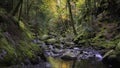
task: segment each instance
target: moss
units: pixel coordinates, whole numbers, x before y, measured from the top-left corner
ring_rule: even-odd
[[[5,14],[6,13],[5,9],[4,9],[0,7],[0,15],[3,14]]]
[[[0,29],[0,40],[3,36]]]
[[[14,58],[16,58],[15,54],[15,50],[13,46],[7,42],[8,41],[4,38],[2,38],[0,42],[1,44],[0,43],[0,48],[6,52],[6,54],[4,54],[3,58],[0,63],[5,63],[7,65],[14,64],[14,60],[15,62]]]
[[[0,54],[4,53],[3,52],[2,50],[4,50],[6,52],[4,56],[2,57],[4,58],[0,58],[0,66],[2,65],[6,65],[4,66],[14,64],[20,63],[25,61],[24,60],[27,58],[30,59],[34,59],[36,57],[37,53],[41,52],[41,51],[38,45],[35,44],[30,41],[33,39],[33,33],[31,32],[29,27],[25,25],[23,21],[19,21],[18,23],[18,20],[16,16],[12,17],[12,15],[10,21],[11,21],[11,25],[10,26],[7,22],[9,21],[4,21],[4,20],[7,20],[5,19],[1,20],[3,21],[5,22],[3,23],[5,24],[1,25],[0,30]],[[4,9],[1,9],[0,7],[0,16],[4,15],[8,15],[4,13]],[[8,35],[10,36],[8,36],[4,35],[4,32],[9,33]],[[11,40],[12,39],[15,43],[14,46],[11,42]],[[14,27],[17,28],[19,29],[14,30]],[[6,27],[8,28],[9,26],[9,29],[6,29]],[[14,26],[13,28],[11,27]],[[11,39],[10,38],[9,40],[10,37]]]
[[[115,50],[120,53],[120,43],[119,41],[115,49]]]
[[[1,49],[2,51],[3,49],[6,53],[3,57],[3,59],[0,59],[0,65],[6,66],[7,65],[17,64],[23,62],[24,62],[24,61],[26,58],[33,59],[38,56],[35,55],[40,52],[41,52],[39,46],[33,43],[28,40],[24,41],[26,40],[22,41],[19,41],[18,45],[13,46],[11,43],[9,43],[5,37],[2,37],[0,40],[0,53],[2,53]]]
[[[33,33],[28,29],[30,28],[26,27],[23,21],[19,21],[19,27],[23,32],[22,31],[23,37],[24,38],[28,40],[33,38]]]
[[[19,50],[23,56],[23,58],[26,57],[31,58],[35,57],[35,52],[40,51],[40,49],[38,45],[33,44],[29,42],[21,41],[20,43]],[[29,44],[28,45],[28,43],[29,43]]]
[[[25,29],[25,26],[23,22],[21,21],[19,21],[19,26],[21,29]]]

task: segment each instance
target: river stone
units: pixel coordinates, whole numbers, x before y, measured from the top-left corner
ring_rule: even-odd
[[[59,49],[63,47],[62,44],[55,43],[54,46]]]
[[[64,55],[61,57],[61,59],[66,60],[73,60],[77,59],[78,52],[74,53],[76,52],[69,49],[68,49],[64,51],[66,52],[62,54]]]

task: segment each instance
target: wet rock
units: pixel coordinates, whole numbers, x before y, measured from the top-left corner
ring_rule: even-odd
[[[54,44],[55,47],[59,49],[64,47],[63,46],[62,44],[61,44]]]
[[[41,43],[39,46],[42,48],[40,49],[47,50],[49,49],[48,45],[45,44],[47,43],[42,42],[44,43]]]
[[[63,51],[63,49],[61,49],[55,48],[53,52],[56,53],[64,52]]]
[[[61,55],[61,59],[66,60],[75,60],[76,59],[78,54],[79,54],[79,51],[74,50],[70,49],[66,49],[62,56]]]
[[[31,64],[30,60],[28,58],[24,60],[24,64],[26,65]]]
[[[45,50],[43,55],[45,56],[43,57],[51,56],[51,51],[47,50]]]
[[[35,39],[31,42],[39,44],[42,42],[38,39]]]
[[[0,59],[3,59],[4,57],[7,53],[4,49],[2,49],[0,55]]]
[[[95,60],[98,61],[102,61],[103,59],[103,57],[99,54],[95,54]]]
[[[77,47],[72,48],[75,50],[81,50]]]

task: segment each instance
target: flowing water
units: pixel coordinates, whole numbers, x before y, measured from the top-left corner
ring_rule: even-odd
[[[94,48],[90,47],[79,47],[81,48],[74,46],[70,48],[65,48],[61,46],[61,48],[57,48],[53,46],[55,45],[48,45],[47,44],[48,49],[45,49],[44,52],[45,56],[49,57],[47,58],[50,64],[51,64],[51,68],[107,68],[102,62],[103,58],[101,54],[100,55],[99,50],[95,50]],[[46,45],[42,45],[42,47],[45,47]]]
[[[34,65],[30,63],[30,64],[27,65],[23,64],[13,66],[7,67],[10,68],[107,68],[102,62],[103,59],[101,53],[100,55],[99,51],[94,49],[95,48],[89,47],[80,47],[80,48],[75,46],[70,48],[64,48],[62,44],[62,47],[58,48],[54,47],[54,45],[45,45],[45,43],[41,43],[43,44],[39,46],[43,48],[43,52],[45,56],[48,61],[47,62],[43,61],[41,61],[37,64],[34,64]],[[3,66],[2,68],[4,68]]]
[[[52,68],[108,68],[106,67],[105,66],[102,62],[98,62],[89,60],[84,60],[73,62],[75,61],[65,61],[57,59],[51,58],[52,61],[49,62],[52,64]],[[75,64],[75,65],[74,66],[74,64]]]

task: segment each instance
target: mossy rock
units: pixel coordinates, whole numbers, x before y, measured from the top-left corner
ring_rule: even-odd
[[[41,40],[46,40],[50,38],[49,35],[45,34],[41,37]]]
[[[66,41],[64,44],[68,46],[74,46],[74,44],[75,43],[71,42]]]
[[[55,38],[52,38],[45,41],[47,44],[54,44],[58,42]]]

